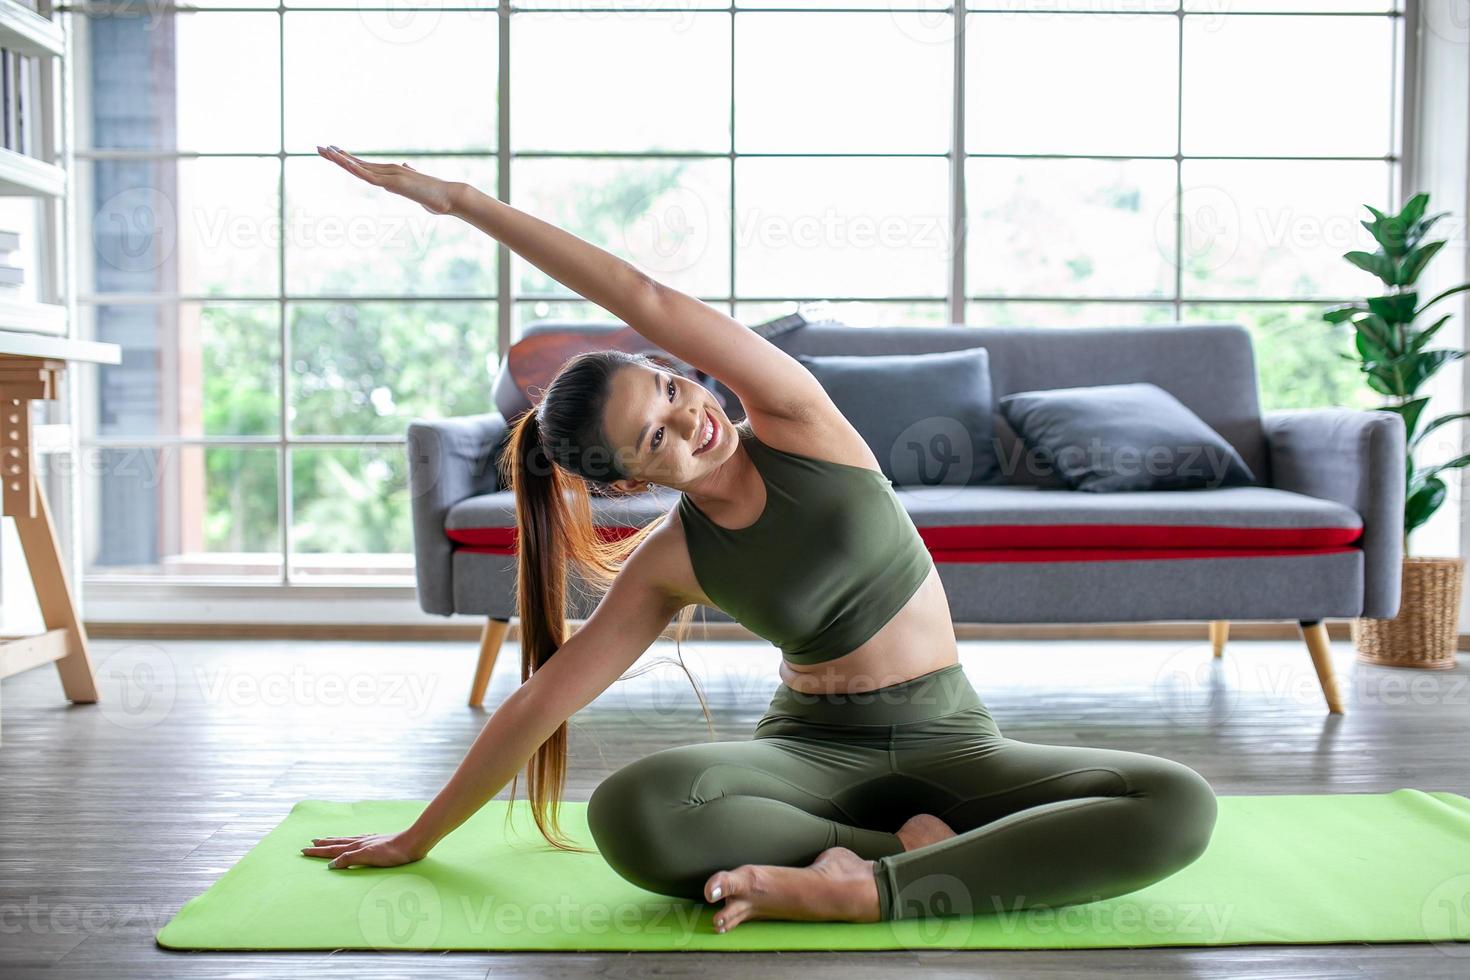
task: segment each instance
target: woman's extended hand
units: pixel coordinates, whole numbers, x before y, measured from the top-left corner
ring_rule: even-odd
[[[308,856],[330,858],[328,868],[337,869],[357,866],[376,867],[394,867],[420,860],[425,856],[408,838],[405,831],[397,834],[318,838],[312,840],[313,846],[302,848],[302,853]]]
[[[419,172],[406,164],[391,164],[369,163],[334,146],[325,147],[317,146],[319,154],[365,181],[416,202],[433,214],[448,214],[452,209],[452,192],[455,184]]]

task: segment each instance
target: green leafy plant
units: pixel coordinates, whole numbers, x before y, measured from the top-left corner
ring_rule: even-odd
[[[1426,216],[1429,194],[1421,193],[1411,198],[1397,215],[1389,215],[1365,204],[1375,220],[1361,222],[1379,245],[1375,252],[1349,251],[1343,258],[1380,279],[1386,288],[1384,294],[1329,309],[1322,316],[1330,323],[1352,325],[1356,353],[1339,355],[1358,364],[1370,387],[1391,400],[1381,408],[1402,415],[1406,432],[1405,554],[1409,532],[1426,522],[1445,500],[1446,486],[1440,474],[1470,465],[1470,453],[1422,468],[1416,466],[1415,454],[1430,433],[1457,420],[1470,418],[1470,412],[1454,412],[1420,424],[1429,396],[1418,394],[1428,379],[1446,364],[1465,357],[1470,351],[1426,346],[1454,314],[1446,314],[1425,325],[1421,319],[1430,308],[1451,295],[1470,289],[1470,281],[1445,290],[1421,305],[1415,283],[1431,259],[1446,245],[1445,240],[1425,241],[1429,228],[1450,212]]]

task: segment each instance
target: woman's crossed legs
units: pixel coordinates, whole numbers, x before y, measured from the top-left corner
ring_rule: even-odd
[[[657,893],[713,902],[727,900],[716,925],[727,930],[747,918],[871,921],[996,912],[1098,900],[1134,891],[1184,868],[1204,852],[1216,821],[1216,795],[1194,769],[1161,757],[1126,750],[1027,743],[1002,736],[984,707],[976,705],[900,724],[866,724],[880,715],[871,706],[840,714],[846,721],[768,712],[752,740],[692,744],[660,750],[607,776],[594,792],[588,806],[589,827],[604,858],[626,880]],[[939,819],[939,824],[909,821],[923,813]]]

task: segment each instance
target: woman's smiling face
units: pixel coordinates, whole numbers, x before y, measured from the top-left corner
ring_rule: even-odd
[[[678,489],[713,470],[733,452],[731,423],[705,388],[675,373],[656,366],[628,365],[614,373],[602,424],[607,437],[629,479],[614,484],[629,492],[641,489],[643,484],[651,481]]]

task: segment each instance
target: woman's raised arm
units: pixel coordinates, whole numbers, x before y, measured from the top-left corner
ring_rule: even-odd
[[[716,377],[736,393],[747,412],[798,420],[841,418],[815,376],[784,351],[714,307],[651,278],[630,263],[558,227],[523,212],[464,183],[438,180],[405,165],[368,163],[335,147],[319,148],[319,153],[363,180],[410,199],[434,213],[453,214],[501,242],[548,275],[609,312],[666,352]]]
[[[660,536],[657,531],[635,549],[592,614],[564,644],[496,709],[449,780],[409,829],[393,834],[317,838],[302,853],[332,859],[328,868],[360,866],[391,867],[419,860],[509,783],[534,752],[565,721],[599,695],[645,652],[685,603],[675,599],[661,581],[659,548],[649,548]]]
[[[317,147],[320,154],[361,179],[416,202],[434,214],[453,214],[499,241],[552,278],[626,322],[645,306],[653,282],[632,264],[568,232],[483,193],[465,183],[445,181],[419,172],[405,164],[370,163],[334,147]]]

